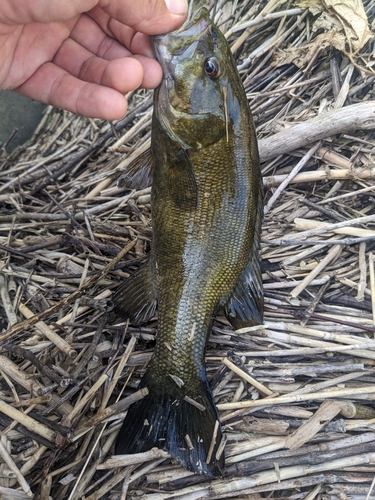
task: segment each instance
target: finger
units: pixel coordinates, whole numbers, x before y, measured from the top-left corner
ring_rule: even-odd
[[[35,22],[42,23],[67,20],[91,9],[97,4],[99,0],[41,0],[37,1],[23,0],[1,0],[0,5],[0,16],[3,22],[9,24],[26,24]]]
[[[100,8],[94,8],[87,14],[92,18],[91,22],[95,23],[97,27],[96,29],[91,26],[87,20],[80,20],[72,32],[72,37],[84,46],[106,58],[103,54],[107,47],[111,39],[115,39],[119,41],[121,45],[127,48],[131,52],[140,54],[151,57],[155,57],[152,49],[149,36],[139,32],[121,22],[114,19]],[[88,27],[91,32],[91,36],[87,39]]]
[[[42,65],[48,61],[52,60],[63,40],[69,36],[69,30],[64,23],[50,23],[46,24],[36,23],[13,28],[13,35],[9,35],[3,44],[3,48],[2,57],[5,53],[5,60],[9,59],[10,65],[7,71],[2,85],[6,88],[15,88],[22,84]]]
[[[53,60],[55,64],[69,73],[83,81],[94,83],[110,87],[122,93],[126,93],[141,86],[145,88],[154,88],[160,84],[162,77],[162,71],[160,66],[154,59],[141,55],[130,57],[115,59],[108,61],[96,56],[81,46],[71,39],[67,39],[62,45],[58,52]]]
[[[77,43],[98,56],[108,60],[131,56],[130,43],[134,34],[134,30],[131,28],[123,26],[128,33],[128,37],[129,43],[121,43],[115,39],[113,33],[106,33],[98,23],[98,22],[88,15],[83,14],[71,30],[70,37],[77,42]],[[105,17],[104,25],[106,25],[108,20],[108,16],[103,11],[101,16]]]
[[[110,36],[115,38],[120,41],[123,45],[127,47],[132,54],[139,54],[153,58],[155,58],[154,52],[151,44],[150,37],[140,32],[138,32],[113,19],[111,19],[109,23],[111,30]]]
[[[39,68],[26,82],[15,90],[21,94],[26,95],[31,98],[47,104],[89,117],[111,120],[119,119],[123,117],[127,110],[127,101],[121,93],[111,88],[105,87],[92,83],[84,82],[52,63],[46,63]]]
[[[2,21],[11,24],[27,24],[33,22],[46,22],[67,20],[77,15],[88,11],[93,8],[99,3],[108,14],[139,31],[149,34],[155,34],[176,29],[180,26],[186,17],[187,11],[187,0],[66,0],[42,0],[30,2],[29,0],[1,0],[0,5],[0,10]]]
[[[98,57],[71,39],[67,39],[62,45],[52,62],[79,79],[83,81],[111,87],[120,92],[124,93],[137,88],[142,84],[144,73],[143,68],[141,63],[135,59],[130,57],[108,61]]]
[[[142,64],[143,68],[144,74],[141,86],[145,88],[154,88],[160,84],[162,77],[162,71],[160,65],[153,59],[151,60],[154,56],[149,37],[117,22],[112,23],[112,31],[111,35],[123,39],[124,44],[128,46],[130,50],[127,49],[115,39],[105,33],[96,21],[88,16],[83,15],[76,24],[70,36],[78,45],[87,49],[88,53],[81,53],[84,60],[80,63],[79,51],[79,47],[72,47],[71,53],[66,52],[64,56],[67,64],[60,62],[60,58],[63,54],[59,51],[58,58],[54,61],[62,67],[82,79],[99,83],[99,81],[90,79],[69,65],[73,60],[78,65],[85,63],[85,59],[91,57],[93,53],[102,58],[107,60],[120,59],[135,54],[134,58]],[[119,73],[113,83],[106,83],[122,92],[127,92],[129,89],[124,90],[119,84],[123,81]],[[102,12],[102,18],[108,18],[108,15]],[[104,85],[103,80],[99,80]],[[132,88],[136,88],[135,83]]]
[[[80,45],[100,57],[107,60],[117,59],[130,56],[134,54],[138,54],[154,58],[154,54],[151,45],[149,36],[136,32],[131,28],[124,25],[116,21],[111,22],[112,30],[107,34],[98,23],[98,22],[87,15],[82,15],[71,31],[70,37]],[[108,15],[101,11],[101,22],[105,28],[109,19]],[[120,39],[122,43],[116,41]]]
[[[140,62],[143,68],[143,78],[140,86],[147,89],[153,89],[157,87],[161,83],[163,75],[162,69],[159,63],[155,60],[145,56],[141,55],[136,55],[132,57]]]
[[[174,30],[180,27],[186,18],[188,7],[187,0],[113,0],[110,2],[107,0],[99,0],[99,6],[110,16],[116,20],[136,30],[149,35],[158,34]],[[98,6],[91,11],[93,16],[98,15]]]

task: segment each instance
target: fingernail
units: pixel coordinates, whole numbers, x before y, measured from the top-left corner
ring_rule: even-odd
[[[186,0],[165,0],[165,2],[169,11],[173,14],[182,15],[187,13],[188,9],[188,5]]]

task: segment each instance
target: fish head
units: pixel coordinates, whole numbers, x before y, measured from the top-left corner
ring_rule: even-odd
[[[152,37],[155,55],[163,70],[163,81],[155,92],[154,103],[154,116],[171,139],[185,149],[206,147],[216,142],[228,133],[228,127],[237,122],[240,106],[236,96],[239,85],[242,86],[234,61],[225,37],[210,19],[208,11],[204,7],[189,21],[184,24],[180,29],[170,33]]]

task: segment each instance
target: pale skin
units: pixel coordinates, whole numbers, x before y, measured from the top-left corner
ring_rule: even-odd
[[[0,0],[0,89],[10,89],[39,101],[89,117],[112,120],[122,118],[126,113],[128,104],[124,96],[128,92],[139,87],[154,88],[161,82],[162,72],[160,65],[154,60],[149,35],[164,33],[179,28],[186,18],[187,0],[82,0]]]

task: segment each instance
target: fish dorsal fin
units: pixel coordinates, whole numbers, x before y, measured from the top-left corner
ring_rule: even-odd
[[[180,149],[171,159],[167,174],[168,191],[175,204],[180,208],[184,210],[192,210],[196,208],[198,203],[198,192],[197,183],[192,165],[190,161],[188,151],[184,149]]]
[[[235,329],[238,329],[250,326],[258,325],[263,323],[263,291],[260,267],[257,257],[253,256],[243,271],[235,287],[224,305],[224,310],[227,318]]]
[[[143,189],[150,186],[152,182],[152,172],[153,162],[150,148],[142,153],[133,161],[126,168],[123,174],[119,177],[117,182],[118,186],[122,187],[124,186],[130,189]]]
[[[119,315],[129,320],[131,324],[138,325],[146,323],[151,319],[155,312],[157,304],[157,295],[155,283],[153,276],[153,269],[152,258],[149,258],[142,266],[125,280],[115,293],[113,299],[115,312]]]

